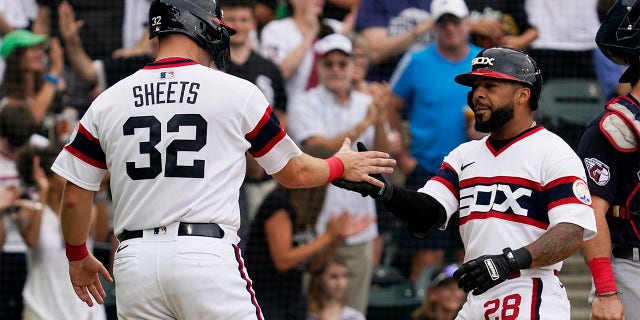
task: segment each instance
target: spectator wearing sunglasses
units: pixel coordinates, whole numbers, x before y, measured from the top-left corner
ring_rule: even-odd
[[[296,143],[305,148],[324,146],[336,153],[345,138],[350,138],[353,143],[360,141],[380,151],[387,150],[388,146],[386,127],[387,120],[385,106],[381,101],[387,87],[377,84],[372,85],[372,95],[365,94],[354,89],[352,82],[355,66],[352,43],[346,36],[338,34],[332,34],[318,41],[313,49],[318,57],[316,64],[320,85],[295,97],[287,109],[289,116],[289,133]],[[347,304],[359,311],[365,313],[372,271],[373,251],[373,244],[378,234],[377,222],[364,230],[346,238],[344,243],[337,249],[337,255],[345,259],[350,272],[347,289]],[[331,218],[347,213],[357,218],[375,217],[376,213],[375,201],[328,184],[325,201],[316,224],[316,233],[323,234]]]
[[[406,187],[416,190],[438,172],[443,157],[460,144],[477,135],[473,129],[473,121],[465,121],[464,113],[468,89],[454,82],[454,77],[458,74],[466,72],[472,60],[481,49],[469,43],[469,12],[464,0],[433,0],[430,11],[435,22],[434,30],[436,38],[434,43],[419,51],[405,55],[395,71],[390,81],[393,93],[389,100],[389,121],[392,129],[400,131],[402,127],[401,122],[405,120],[409,123],[409,137],[411,142],[409,148],[402,148],[395,156],[401,170],[407,176]],[[455,251],[461,247],[458,233],[455,227],[456,223],[451,223],[446,231],[437,231],[424,240],[416,240],[406,228],[401,229],[400,247],[404,249],[398,257],[410,266],[407,272],[410,279],[415,281],[423,268],[440,263],[444,260],[446,249]]]

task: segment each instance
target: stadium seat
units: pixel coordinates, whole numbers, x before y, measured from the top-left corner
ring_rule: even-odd
[[[572,148],[576,148],[581,134],[587,124],[603,111],[605,102],[599,85],[596,80],[566,78],[568,79],[554,79],[544,83],[541,94],[539,108],[536,112],[536,120],[543,125],[549,130],[557,134],[565,140]]]
[[[425,298],[428,287],[431,282],[432,278],[434,275],[435,270],[439,268],[439,266],[430,266],[423,269],[420,274],[414,285],[416,297],[423,299]]]
[[[410,314],[421,304],[422,299],[416,296],[411,282],[403,276],[399,270],[394,267],[387,265],[382,265],[375,268],[373,272],[372,283],[368,304],[367,317],[368,320],[384,320],[392,319],[399,320],[410,319]]]

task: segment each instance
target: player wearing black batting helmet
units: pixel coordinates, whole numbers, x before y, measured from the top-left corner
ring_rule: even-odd
[[[536,63],[524,53],[510,48],[491,48],[480,52],[472,61],[471,71],[457,76],[454,81],[472,88],[469,99],[475,114],[475,130],[491,133],[486,137],[461,144],[444,157],[440,171],[417,191],[409,190],[389,183],[380,175],[375,176],[386,184],[382,189],[363,183],[353,183],[340,180],[332,182],[337,186],[377,198],[392,213],[408,224],[414,235],[424,236],[436,228],[444,229],[453,215],[459,216],[458,225],[465,250],[464,263],[452,274],[461,289],[471,293],[456,318],[461,319],[494,318],[501,317],[547,319],[569,319],[571,311],[566,291],[557,277],[564,260],[581,248],[584,242],[596,235],[596,224],[585,172],[578,157],[566,142],[534,121],[534,113],[541,90],[542,78]]]
[[[593,199],[593,206],[598,227],[596,237],[584,243],[583,255],[592,275],[593,287],[590,297],[592,319],[640,319],[640,288],[635,281],[640,275],[640,236],[637,231],[640,227],[640,198],[638,176],[640,169],[640,82],[640,0],[617,0],[609,10],[596,35],[595,42],[606,57],[617,64],[629,66],[619,79],[619,83],[630,83],[632,87],[629,93],[612,99],[605,105],[604,112],[591,122],[585,130],[578,145],[577,152],[583,162],[588,178],[587,182]]]
[[[201,47],[210,52],[213,58],[213,62],[218,69],[223,69],[230,58],[229,37],[235,34],[235,30],[225,24],[222,20],[222,12],[215,0],[156,0],[151,3],[149,14],[149,30],[150,38],[164,34],[171,33],[180,33],[188,36],[193,40]]]
[[[620,78],[620,83],[630,82],[635,84],[640,76],[639,70],[640,66],[638,57],[640,54],[640,1],[636,0],[623,0],[616,2],[610,10],[598,31],[595,39],[599,48],[605,55],[609,59],[617,64],[630,66]]]
[[[504,47],[495,47],[482,50],[472,61],[472,71],[459,75],[455,79],[456,82],[463,85],[473,87],[474,78],[478,76],[518,82],[524,84],[532,90],[531,94],[530,105],[532,110],[537,109],[543,80],[542,79],[541,71],[533,59],[523,52],[518,50]],[[473,105],[471,98],[473,94],[473,89],[468,95],[468,104],[473,110]]]

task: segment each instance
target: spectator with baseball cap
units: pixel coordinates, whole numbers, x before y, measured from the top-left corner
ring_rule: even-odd
[[[466,72],[473,58],[480,52],[480,48],[469,42],[470,27],[468,18],[469,12],[464,0],[434,0],[431,4],[431,12],[434,23],[435,42],[422,50],[406,55],[395,70],[390,82],[393,93],[389,100],[388,106],[391,110],[389,118],[391,128],[401,132],[404,118],[409,122],[410,146],[401,150],[395,155],[401,170],[407,177],[405,185],[414,191],[423,186],[426,181],[438,173],[443,158],[454,148],[472,138],[478,138],[478,133],[473,129],[473,122],[465,122],[466,100],[468,89],[454,82],[454,78],[457,74]],[[423,268],[443,262],[448,249],[452,251],[462,248],[457,228],[448,227],[446,231],[436,231],[425,240],[416,240],[405,228],[401,230],[401,248],[406,248],[401,254],[401,260],[410,260],[409,278],[415,282]]]
[[[0,48],[0,56],[6,59],[9,55],[15,48],[24,47],[29,47],[41,44],[45,42],[48,37],[44,35],[35,34],[27,30],[20,29],[9,33],[3,39],[2,45]]]
[[[15,30],[6,35],[3,39],[0,49],[0,56],[6,60],[7,66],[5,71],[1,88],[3,99],[0,103],[0,107],[9,103],[26,104],[32,113],[37,123],[41,123],[47,111],[52,108],[56,94],[64,88],[61,77],[64,66],[63,50],[58,40],[54,38],[47,42],[48,37],[44,35],[38,35],[26,30]],[[45,44],[48,44],[48,55],[45,51]],[[45,65],[45,56],[49,61],[49,65]]]
[[[337,20],[324,18],[321,15],[325,1],[289,0],[292,10],[291,16],[281,19],[272,21],[265,25],[260,34],[260,50],[262,55],[273,61],[280,69],[285,82],[285,87],[288,99],[292,99],[307,90],[316,86],[319,79],[314,71],[316,58],[313,51],[314,44],[328,34],[342,32],[343,26],[342,22]]]
[[[458,288],[457,281],[452,274],[460,267],[456,264],[450,264],[443,267],[438,267],[432,275],[423,304],[416,310],[412,313],[412,319],[417,320],[450,320],[454,319],[464,303],[466,299],[466,295],[462,289]]]
[[[340,148],[341,142],[348,137],[354,143],[360,141],[378,150],[388,150],[387,134],[385,127],[387,123],[386,111],[380,97],[385,90],[379,85],[375,88],[373,96],[354,90],[352,82],[355,66],[351,41],[345,35],[331,34],[314,44],[314,51],[318,58],[315,66],[320,82],[318,86],[294,97],[287,109],[289,116],[289,133],[297,144],[306,148],[321,145],[327,147],[334,152]],[[349,305],[361,312],[366,312],[367,303],[372,271],[373,251],[373,244],[378,234],[377,222],[360,232],[346,238],[345,242],[337,249],[337,255],[345,259],[349,270],[349,278],[346,297]],[[359,218],[376,216],[376,206],[374,200],[328,185],[324,204],[316,224],[316,233],[324,233],[331,218],[347,213]]]

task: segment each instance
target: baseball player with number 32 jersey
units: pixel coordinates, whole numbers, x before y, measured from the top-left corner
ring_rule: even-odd
[[[120,244],[115,254],[114,269],[118,319],[263,319],[239,250],[237,232],[240,222],[238,198],[245,171],[245,151],[251,153],[262,167],[280,183],[290,188],[319,186],[338,178],[383,184],[367,174],[391,172],[394,161],[382,152],[361,153],[350,151],[348,139],[334,157],[324,160],[303,154],[283,130],[265,98],[255,85],[210,67],[220,68],[228,61],[230,37],[235,31],[222,22],[220,9],[213,0],[156,0],[151,3],[149,14],[150,36],[159,38],[158,60],[111,87],[96,99],[79,123],[73,135],[54,163],[53,170],[68,180],[63,197],[62,227],[66,245],[71,281],[79,298],[91,305],[90,294],[101,304],[105,295],[98,279],[98,272],[110,280],[108,272],[85,248],[92,200],[106,171],[111,175],[111,189],[115,208],[114,229]]]
[[[454,273],[460,287],[470,294],[456,319],[570,319],[570,306],[566,291],[557,276],[564,260],[580,248],[583,241],[595,236],[595,223],[589,192],[579,158],[563,140],[533,121],[533,110],[537,109],[542,79],[538,67],[532,59],[521,51],[500,47],[484,49],[472,61],[472,71],[455,77],[455,82],[472,87],[468,97],[468,104],[474,110],[476,131],[491,133],[488,137],[462,144],[446,156],[438,174],[417,191],[411,191],[386,182],[382,189],[367,184],[336,180],[333,184],[379,198],[388,209],[405,221],[416,236],[425,236],[435,227],[443,228],[454,213],[459,212],[459,229],[465,248],[464,264]]]

